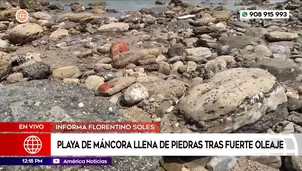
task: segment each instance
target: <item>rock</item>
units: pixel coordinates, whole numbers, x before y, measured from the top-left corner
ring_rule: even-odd
[[[292,122],[298,125],[302,125],[302,121],[301,114],[296,112],[291,112],[291,114],[287,119],[287,120]]]
[[[229,171],[244,171],[242,170],[247,171],[279,171],[279,169],[272,168],[255,161],[239,159],[237,163],[234,168]]]
[[[128,87],[123,96],[123,101],[126,105],[131,106],[140,102],[143,100],[148,98],[149,96],[148,90],[141,84],[140,83],[136,83]]]
[[[237,162],[237,158],[235,157],[213,157],[209,162],[206,167],[208,169],[211,171],[223,171],[232,169],[236,164]]]
[[[98,69],[102,71],[102,70],[106,69],[104,70],[111,70],[113,68],[111,64],[98,63],[95,65],[95,69],[98,70]]]
[[[228,45],[232,50],[233,48],[242,49],[246,47],[246,46],[252,44],[251,39],[251,37],[247,36],[230,36],[224,37],[224,36],[220,39],[219,39],[218,43],[224,45]]]
[[[173,106],[171,101],[164,101],[156,108],[155,113],[156,116],[162,118],[164,114],[171,112],[169,111],[172,107],[173,110],[174,106]]]
[[[166,62],[162,61],[158,63],[160,64],[159,65],[158,72],[162,73],[166,75],[170,75],[170,64]]]
[[[188,73],[195,72],[198,66],[195,62],[191,61],[188,61],[187,65],[187,69],[186,72]]]
[[[150,103],[154,102],[158,104],[160,104],[162,101],[163,103],[163,101],[165,97],[163,95],[159,94],[155,94],[149,98],[149,102],[152,102]]]
[[[112,44],[105,44],[101,46],[99,46],[97,47],[97,51],[102,54],[105,54],[110,53],[111,45]]]
[[[168,18],[174,18],[175,14],[175,12],[173,11],[165,11],[164,13],[167,19]]]
[[[258,54],[259,55],[267,57],[271,57],[272,55],[272,53],[267,46],[263,45],[258,45],[254,47],[254,52]]]
[[[41,34],[43,31],[42,27],[37,24],[31,23],[26,23],[24,24],[20,24],[16,26],[12,29],[9,31],[8,40],[13,44],[21,44],[29,42],[36,39],[37,38],[41,36]]]
[[[272,111],[276,110],[278,105],[287,101],[284,88],[278,85],[275,77],[265,70],[253,68],[250,69],[246,68],[234,68],[215,74],[213,78],[207,83],[197,85],[189,89],[187,94],[181,98],[178,104],[178,107],[181,113],[187,118],[197,121],[205,129],[209,132],[232,132],[245,125],[252,124],[264,115],[266,111]],[[270,97],[263,95],[265,94],[270,94]]]
[[[0,50],[0,79],[6,75],[9,74],[10,71],[12,66],[12,60],[10,55],[4,52],[1,52]]]
[[[231,25],[235,27],[244,28],[250,28],[251,26],[251,25],[245,22],[241,21],[230,21],[229,20],[228,25]]]
[[[87,5],[89,5],[94,7],[105,6],[106,6],[107,3],[105,2],[99,1],[97,2],[92,2]]]
[[[95,91],[100,85],[104,83],[104,78],[101,77],[96,75],[92,75],[86,78],[88,79],[85,80],[85,84],[86,86],[89,90],[93,90]]]
[[[230,54],[230,49],[231,51],[230,46],[226,45],[222,45],[224,46],[218,46],[218,55],[226,55]]]
[[[136,79],[133,77],[120,77],[113,79],[106,83],[104,83],[101,85],[99,87],[96,93],[98,95],[106,96],[110,96],[115,94],[130,86],[131,85],[136,82]]]
[[[89,13],[65,13],[61,15],[57,18],[59,18],[58,21],[59,22],[66,20],[68,20],[74,22],[78,22],[83,19],[86,18],[90,18],[94,16],[93,14]]]
[[[269,167],[276,168],[276,169],[280,169],[282,164],[281,157],[279,156],[251,156],[247,157],[241,157],[241,159],[255,161],[265,165]]]
[[[285,158],[285,166],[287,170],[296,171],[301,171],[302,169],[302,157],[298,156],[288,156],[286,157]]]
[[[0,18],[10,18],[15,17],[15,15],[18,10],[17,8],[14,8],[12,9],[1,10],[0,13]]]
[[[71,6],[71,10],[74,12],[83,12],[85,9],[86,8],[82,5],[78,3],[73,3]]]
[[[112,58],[106,57],[104,58],[103,58],[98,62],[101,63],[108,64],[112,62]]]
[[[186,30],[191,29],[191,26],[189,21],[183,20],[176,20],[178,21],[174,21],[167,24],[169,25],[167,26],[169,31],[173,31],[176,32],[181,29]]]
[[[236,62],[233,56],[221,56],[209,61],[205,64],[205,71],[207,72],[208,76],[209,77],[213,76],[216,73],[221,72],[226,70],[231,66],[235,64]]]
[[[173,70],[177,71],[180,67],[184,66],[183,62],[179,61],[178,61],[174,63],[173,62],[172,69]]]
[[[292,44],[284,42],[276,42],[272,43],[269,43],[268,45],[269,51],[270,49],[272,53],[275,54],[283,54],[289,57],[291,53],[291,49],[293,46]]]
[[[117,77],[118,76],[114,73],[109,71],[110,72],[106,71],[104,72],[102,72],[101,75],[105,80],[105,81],[109,81]]]
[[[160,55],[160,50],[155,48],[153,49],[144,49],[139,52],[139,56],[142,58],[148,55],[154,55],[156,57]]]
[[[49,65],[42,62],[34,62],[22,68],[21,71],[25,77],[29,78],[30,79],[47,79],[51,74],[51,67]]]
[[[279,105],[275,111],[272,111],[268,112],[255,122],[252,124],[247,125],[242,127],[235,132],[242,133],[261,133],[266,132],[277,123],[281,122],[287,119],[288,119],[289,114],[287,108],[286,103]]]
[[[206,25],[215,21],[215,17],[214,19],[209,13],[204,13],[202,16],[202,18],[197,20],[192,23],[194,26],[202,26]]]
[[[199,39],[196,43],[198,47],[199,46],[211,48],[218,49],[219,46],[216,40],[215,40],[209,36],[209,37]]]
[[[281,133],[289,134],[294,133],[295,133],[295,124],[291,122],[288,122],[285,127],[284,127],[282,132]]]
[[[5,2],[0,2],[0,10],[5,10],[9,8],[12,8],[11,4],[7,2],[3,1]]]
[[[219,33],[220,29],[221,28],[214,26],[216,25],[212,25],[208,26],[205,26],[195,27],[193,31],[195,35],[199,35],[213,33]]]
[[[146,112],[140,108],[135,107],[131,107],[133,108],[130,108],[122,110],[122,112],[126,118],[133,122],[151,122],[152,120],[150,114]]]
[[[69,34],[68,30],[64,29],[57,29],[57,30],[51,33],[50,38],[51,39],[55,39],[53,40],[58,39],[69,36]]]
[[[299,95],[298,90],[288,87],[286,89],[286,94],[288,98],[292,98],[299,99],[300,98]]]
[[[54,10],[63,11],[64,9],[64,4],[63,4],[59,2],[55,2],[55,3],[49,5],[48,8],[52,10]]]
[[[118,68],[122,68],[126,66],[131,63],[132,63],[136,64],[140,58],[139,55],[133,52],[124,52],[126,53],[121,53],[116,56],[115,55],[112,59],[113,65],[113,67]]]
[[[172,46],[168,48],[168,57],[171,58],[175,56],[181,56],[185,58],[187,56],[187,52],[182,44],[178,43],[174,45],[172,45]]]
[[[41,20],[48,20],[52,18],[52,16],[47,13],[43,12],[36,12],[31,15],[36,19]]]
[[[291,41],[297,39],[299,37],[297,33],[282,32],[278,31],[273,31],[275,32],[270,32],[265,35],[267,40],[271,42],[278,41]]]
[[[115,9],[108,9],[107,7],[106,12],[109,13],[117,13],[119,12]]]
[[[0,101],[0,120],[3,122],[69,122],[78,122],[124,122],[129,120],[124,117],[122,113],[118,112],[118,109],[109,102],[107,98],[99,97],[95,97],[92,92],[86,89],[85,87],[78,84],[64,84],[54,81],[41,80],[37,81],[34,81],[18,83],[0,87],[0,92],[1,96]],[[123,170],[125,167],[129,167],[135,170],[141,170],[150,171],[157,170],[159,166],[159,157],[131,157],[113,157],[114,165],[105,169],[109,171]],[[5,170],[20,170],[21,166],[1,166]],[[82,169],[89,170],[95,170],[96,167],[92,166],[83,166]],[[33,166],[22,166],[22,169],[31,170]],[[45,170],[45,167],[41,166],[36,166],[38,170]],[[64,169],[75,169],[75,167],[65,166]],[[50,170],[56,170],[57,167],[48,166]],[[78,106],[81,102],[85,105],[80,108]]]
[[[165,4],[165,1],[163,0],[156,0],[155,3],[156,4],[161,5]]]
[[[293,60],[297,63],[302,63],[302,58],[296,58]]]
[[[203,47],[196,47],[198,48],[194,48],[186,49],[187,54],[188,54],[186,58],[186,60],[191,61],[198,62],[206,60],[210,57],[211,57],[212,53],[210,50],[210,49]]]
[[[289,111],[296,111],[302,108],[302,100],[301,100],[294,98],[288,98],[287,106]]]
[[[87,49],[83,51],[76,55],[78,58],[85,58],[89,56],[92,56],[93,54],[93,50],[91,49]]]
[[[36,0],[23,0],[19,1],[20,3],[20,8],[23,9],[31,9],[36,11],[40,11],[42,8],[42,6],[40,2]]]
[[[294,125],[295,132],[298,133],[302,133],[302,127],[298,125]]]
[[[8,83],[13,83],[20,82],[24,80],[23,74],[19,72],[11,74],[6,78],[6,80]]]
[[[183,42],[186,46],[186,47],[190,48],[194,48],[198,40],[199,39],[195,37],[191,37],[193,38],[190,38],[183,40]]]
[[[180,163],[174,162],[166,162],[168,163],[164,162],[162,168],[163,166],[164,170],[171,171],[169,170],[173,171],[171,170],[176,171],[182,171],[182,165]]]
[[[187,6],[186,2],[185,4],[183,0],[171,0],[169,4],[174,4],[176,6],[186,7]]]
[[[8,27],[6,27],[8,26],[2,23],[0,23],[0,32],[3,31],[7,30]]]
[[[99,32],[123,32],[128,30],[129,29],[129,25],[128,23],[124,23],[118,22],[120,23],[112,23],[103,25],[99,28],[98,29]]]
[[[102,9],[96,8],[98,9],[93,9],[91,12],[91,13],[96,14],[104,14],[106,12]]]
[[[216,21],[220,22],[218,21],[227,21],[229,20],[231,16],[231,12],[226,10],[223,10],[219,11],[214,11],[213,16],[216,20]]]
[[[76,78],[63,78],[63,82],[66,83],[78,83],[76,84],[80,83],[80,80]]]
[[[276,59],[272,58],[270,59],[262,59],[255,64],[254,63],[252,67],[259,68],[267,70],[276,77],[278,81],[282,82],[284,81],[291,80],[295,79],[298,75],[299,72],[296,65],[292,60],[286,59]]]
[[[69,78],[80,71],[77,66],[65,66],[67,67],[63,67],[53,70],[52,77],[60,79],[67,78]]]
[[[128,52],[129,50],[128,46],[126,42],[115,42],[117,43],[112,43],[111,48],[110,46],[111,57],[113,57],[119,54],[119,53]]]
[[[48,6],[49,4],[48,0],[40,0],[40,4],[43,6]]]
[[[177,80],[159,80],[157,81],[151,81],[142,83],[142,85],[148,89],[149,93],[150,97],[151,96],[154,94],[160,94],[164,96],[166,100],[167,99],[171,99],[174,97],[180,97],[184,94],[186,89],[186,85],[184,82]]]

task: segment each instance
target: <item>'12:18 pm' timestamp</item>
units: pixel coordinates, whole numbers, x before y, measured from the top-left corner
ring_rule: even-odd
[[[24,158],[26,159],[22,159],[22,163],[25,164],[42,164],[43,163],[43,159],[31,158]]]

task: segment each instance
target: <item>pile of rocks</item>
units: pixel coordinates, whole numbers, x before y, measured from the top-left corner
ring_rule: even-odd
[[[130,12],[125,16],[115,18],[98,15],[112,10],[105,9],[106,4],[102,2],[90,4],[92,11],[78,3],[71,4],[72,13],[55,13],[63,8],[59,3],[51,4],[45,2],[37,4],[27,0],[19,7],[31,9],[29,23],[21,24],[14,20],[14,14],[18,8],[11,8],[19,3],[7,3],[1,6],[0,18],[6,18],[0,24],[0,74],[1,84],[0,91],[1,121],[31,121],[36,120],[59,121],[66,120],[79,121],[90,120],[118,121],[127,120],[139,122],[161,122],[161,132],[172,133],[187,133],[191,132],[210,133],[246,132],[251,133],[301,133],[302,101],[301,48],[302,42],[299,34],[300,22],[295,17],[299,19],[297,2],[284,5],[285,9],[293,10],[293,14],[288,21],[271,21],[267,23],[258,21],[240,21],[236,13],[223,8],[210,8],[187,4],[180,0],[171,1],[167,7],[144,8],[138,12]],[[175,171],[193,170],[197,171],[252,170],[279,170],[284,167],[290,170],[301,170],[301,157],[287,157],[283,158],[279,157],[202,157],[190,160],[181,158],[177,161],[170,163],[171,158],[151,158],[141,159],[131,158],[124,163],[142,163],[132,170],[151,170],[160,169]],[[112,118],[112,113],[120,116]],[[164,4],[161,0],[156,4]],[[147,167],[148,163],[153,163]]]

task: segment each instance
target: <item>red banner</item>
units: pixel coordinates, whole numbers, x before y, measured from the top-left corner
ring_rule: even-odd
[[[43,132],[47,133],[51,132],[51,123],[49,122],[0,122],[0,131],[1,133],[6,132],[38,132]]]
[[[30,133],[28,132],[37,133],[48,133],[55,132],[62,133],[66,132],[77,133],[85,132],[98,133],[112,133],[116,132],[123,133],[156,133],[160,132],[160,124],[157,122],[52,122],[54,123],[48,122],[0,122],[0,134],[5,132],[10,133]]]
[[[0,134],[0,156],[50,156],[51,154],[51,135],[49,134]]]

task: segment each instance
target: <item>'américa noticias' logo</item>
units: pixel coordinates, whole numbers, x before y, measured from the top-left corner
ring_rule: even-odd
[[[40,138],[36,136],[32,135],[33,136],[29,136],[25,139],[23,144],[24,148],[25,151],[30,154],[37,154],[42,148],[42,142]]]
[[[27,22],[28,18],[29,20],[29,15],[27,11],[22,9],[21,9],[17,11],[15,15],[16,20],[21,23],[23,23]]]

